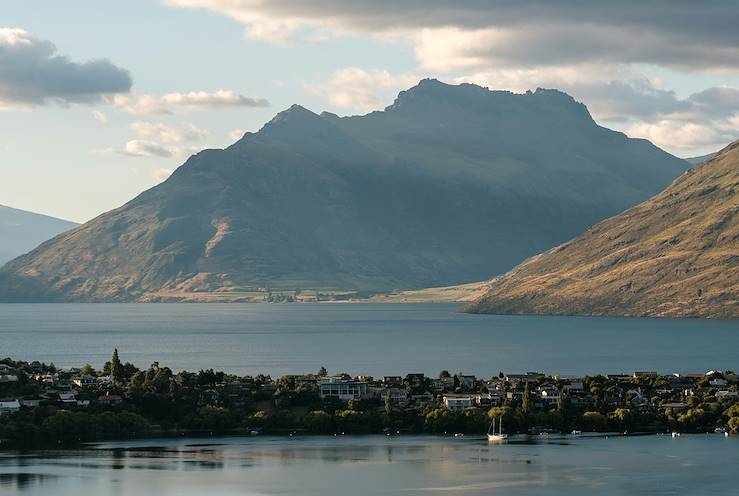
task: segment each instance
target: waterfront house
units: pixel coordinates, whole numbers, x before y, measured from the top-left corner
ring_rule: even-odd
[[[14,413],[19,411],[21,407],[20,402],[16,399],[0,401],[0,415],[6,415]]]
[[[319,384],[319,393],[321,398],[331,397],[336,398],[342,401],[348,401],[352,399],[358,399],[367,396],[368,390],[368,386],[366,382],[352,379],[347,379],[343,377],[322,378]]]
[[[472,395],[448,394],[443,396],[443,403],[444,407],[450,410],[457,411],[463,410],[466,408],[474,406],[474,396]]]

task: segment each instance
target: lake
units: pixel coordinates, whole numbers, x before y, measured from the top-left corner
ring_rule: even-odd
[[[411,495],[545,495],[568,496],[737,494],[735,467],[739,466],[739,437],[704,434],[672,438],[666,435],[629,437],[513,437],[507,444],[491,445],[479,438],[353,436],[335,437],[184,439],[107,443],[83,450],[0,453],[0,494],[74,496],[113,494],[121,496],[259,495],[290,494],[325,496],[406,494]]]
[[[502,372],[538,371],[565,374],[611,373],[651,370],[662,372],[704,372],[711,369],[739,369],[739,321],[472,315],[458,313],[458,304],[252,304],[0,304],[0,357],[53,362],[58,366],[81,366],[87,361],[100,368],[117,346],[122,359],[144,368],[155,360],[177,371],[213,368],[241,374],[267,373],[276,376],[292,373],[313,372],[324,366],[330,371],[380,376],[419,372],[436,375],[440,370],[463,371],[485,377]]]

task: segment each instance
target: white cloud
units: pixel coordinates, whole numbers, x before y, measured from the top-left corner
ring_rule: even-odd
[[[208,131],[198,128],[189,122],[179,129],[160,122],[146,122],[138,121],[131,124],[131,128],[140,138],[147,139],[152,139],[166,143],[177,143],[189,141],[198,141],[208,135]]]
[[[234,140],[235,141],[241,139],[246,132],[246,130],[242,129],[236,129],[229,131],[228,135],[230,139]]]
[[[104,124],[107,123],[107,115],[103,112],[96,110],[95,109],[92,113],[93,118],[99,122]]]
[[[738,138],[739,134],[739,118],[734,121],[699,123],[668,119],[651,122],[635,123],[626,130],[629,135],[648,139],[657,145],[677,154],[685,156],[715,151]]]
[[[156,142],[138,139],[134,139],[127,142],[123,150],[116,150],[116,152],[126,155],[138,157],[171,157],[175,155],[174,149],[168,148]]]
[[[219,90],[215,92],[195,91],[184,93],[173,92],[162,95],[150,95],[146,94],[129,96],[117,95],[112,102],[120,109],[126,112],[134,114],[169,114],[173,113],[223,108],[246,107],[268,107],[269,103],[266,99],[248,97],[229,90]]]
[[[152,178],[156,180],[157,182],[161,182],[169,178],[173,172],[173,170],[168,168],[158,168],[153,170],[151,174]]]
[[[0,108],[25,108],[52,103],[67,105],[74,103],[95,103],[101,101],[104,97],[129,91],[132,85],[132,79],[127,71],[116,66],[106,59],[93,60],[81,63],[72,61],[66,56],[58,55],[56,47],[52,42],[34,37],[21,28],[0,28]]]
[[[425,67],[483,67],[504,62],[509,66],[554,65],[584,62],[643,63],[674,67],[705,68],[736,68],[739,64],[739,46],[735,20],[739,9],[734,2],[713,3],[709,8],[703,2],[677,2],[670,0],[622,0],[605,5],[601,2],[533,0],[497,0],[460,2],[456,0],[384,0],[362,1],[336,0],[283,0],[277,1],[251,0],[162,0],[169,5],[186,8],[204,8],[234,18],[246,26],[246,37],[281,42],[297,39],[322,39],[357,33],[383,37],[404,37],[415,44],[419,58]]]
[[[418,82],[419,77],[409,73],[394,76],[385,70],[374,69],[366,70],[355,67],[350,67],[335,71],[328,80],[317,84],[307,84],[306,89],[312,93],[326,97],[331,104],[338,107],[354,109],[365,112],[383,108],[387,101],[387,93],[395,93]]]

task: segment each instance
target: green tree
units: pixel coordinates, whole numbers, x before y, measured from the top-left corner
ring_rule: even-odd
[[[530,391],[529,382],[527,381],[525,385],[522,401],[522,410],[524,414],[528,414],[530,411]]]
[[[385,398],[384,406],[386,415],[389,417],[391,417],[393,410],[393,406],[392,399],[390,391],[387,391]]]
[[[80,373],[83,375],[96,375],[96,372],[94,368],[90,363],[87,363],[81,368]]]
[[[115,348],[111,358],[110,367],[110,373],[113,384],[118,384],[122,383],[123,379],[123,367],[119,358],[117,348]]]
[[[593,411],[588,411],[583,414],[582,419],[582,425],[585,430],[596,431],[604,431],[607,425],[607,419],[604,415],[599,412]]]

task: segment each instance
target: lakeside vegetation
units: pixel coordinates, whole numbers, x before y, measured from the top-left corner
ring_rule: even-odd
[[[534,433],[584,431],[607,432],[713,432],[716,428],[739,433],[739,401],[737,397],[737,375],[730,371],[685,375],[661,375],[651,372],[639,372],[629,375],[603,375],[576,377],[500,373],[488,379],[443,371],[433,379],[422,374],[377,378],[339,374],[329,379],[326,369],[313,374],[283,376],[277,379],[266,375],[238,376],[212,370],[175,372],[155,362],[143,371],[129,363],[122,363],[116,351],[100,371],[90,366],[61,370],[51,364],[0,359],[0,446],[20,448],[75,445],[82,442],[159,436],[243,434],[358,434],[381,433],[484,434],[493,418],[502,417],[507,433]],[[339,397],[326,393],[328,384],[347,385],[355,392]]]

